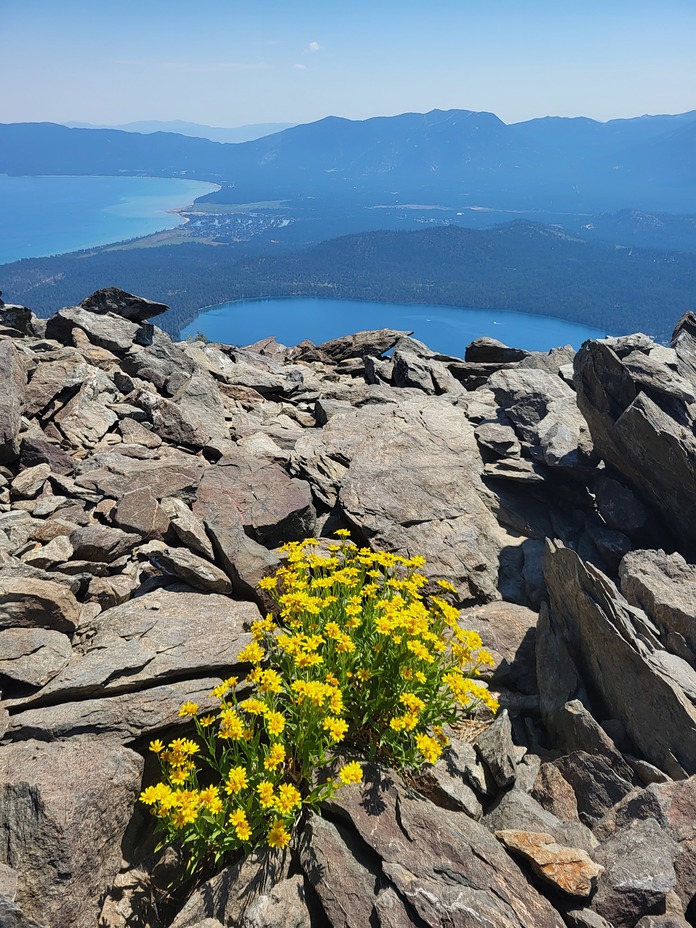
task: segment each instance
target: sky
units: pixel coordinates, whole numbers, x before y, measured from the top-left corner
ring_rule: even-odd
[[[195,0],[0,0],[0,122],[43,121],[116,125],[138,120],[181,120],[226,127],[269,122],[309,122],[332,114],[353,119],[451,108],[490,111],[509,123],[546,115],[588,116],[597,120],[696,110],[696,0],[475,0]]]

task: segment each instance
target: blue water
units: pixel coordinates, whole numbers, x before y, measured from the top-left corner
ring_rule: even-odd
[[[187,206],[196,198],[217,189],[215,185],[197,181],[163,178],[75,176],[10,177],[0,174],[0,264],[26,258],[57,254],[147,235],[182,224],[185,220],[169,211]]]
[[[361,330],[387,327],[413,331],[415,337],[426,343],[432,350],[462,358],[466,347],[475,337],[490,336],[511,346],[548,352],[553,347],[570,344],[577,349],[587,339],[604,337],[608,332],[550,317],[518,312],[484,310],[458,307],[390,304],[386,303],[300,298],[228,302],[207,310],[182,331],[182,339],[201,333],[212,341],[236,345],[246,345],[273,334],[282,344],[294,345],[307,338],[317,343]]]

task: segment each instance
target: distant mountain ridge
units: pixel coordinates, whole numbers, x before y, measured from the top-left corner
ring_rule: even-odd
[[[12,174],[70,173],[141,174],[194,177],[219,182],[226,188],[206,198],[213,202],[248,202],[311,197],[367,203],[442,202],[473,205],[600,211],[630,208],[683,213],[696,213],[696,111],[677,115],[646,116],[600,123],[589,119],[552,117],[508,125],[491,113],[464,110],[434,111],[424,114],[413,113],[355,121],[332,116],[254,140],[232,145],[168,133],[143,134],[103,129],[70,129],[49,123],[0,125],[0,171]]]
[[[87,123],[71,122],[63,123],[68,128],[99,129],[111,129],[146,134],[161,132],[173,133],[190,137],[201,138],[223,143],[237,143],[254,140],[293,127],[297,123],[272,123],[250,124],[234,127],[223,127],[211,126],[180,120],[145,120],[116,125],[96,125]]]

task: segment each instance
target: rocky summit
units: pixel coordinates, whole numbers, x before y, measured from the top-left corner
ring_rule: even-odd
[[[434,353],[406,332],[385,329],[288,349],[271,338],[244,348],[195,341],[177,344],[148,320],[164,311],[163,305],[109,288],[42,321],[25,307],[0,305],[0,921],[3,928],[324,928],[435,926],[481,928],[675,928],[696,922],[696,315],[683,317],[668,348],[636,334],[536,354],[478,338],[460,359]],[[169,890],[178,865],[172,851],[156,852],[152,818],[136,799],[155,774],[148,741],[190,732],[177,710],[186,699],[206,706],[212,688],[235,671],[253,621],[270,605],[258,582],[281,564],[281,544],[342,529],[373,549],[427,557],[427,575],[455,585],[463,626],[479,632],[497,660],[483,677],[503,705],[497,717],[455,732],[444,756],[414,781],[368,764],[364,784],[347,787],[304,823],[288,850],[254,854],[183,894]]]

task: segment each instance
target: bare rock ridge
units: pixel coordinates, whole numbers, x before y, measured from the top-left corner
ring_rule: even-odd
[[[405,332],[382,330],[288,349],[270,338],[249,347],[175,342],[148,321],[167,307],[110,287],[42,321],[27,308],[0,304],[0,925],[16,928],[210,928],[460,926],[467,928],[621,928],[696,925],[696,315],[679,321],[669,348],[636,334],[538,354],[478,338],[460,359],[434,353]],[[365,787],[348,787],[307,823],[288,852],[251,857],[228,868],[184,899],[166,894],[171,863],[153,852],[152,823],[136,802],[149,766],[147,742],[187,731],[177,709],[188,698],[205,707],[212,687],[234,671],[251,622],[269,605],[256,583],[282,563],[277,547],[290,540],[331,534],[340,527],[373,548],[427,556],[429,576],[455,584],[463,625],[479,631],[497,659],[483,677],[504,705],[499,717],[471,743],[456,734],[445,757],[424,772],[417,789],[390,770],[367,768]]]

